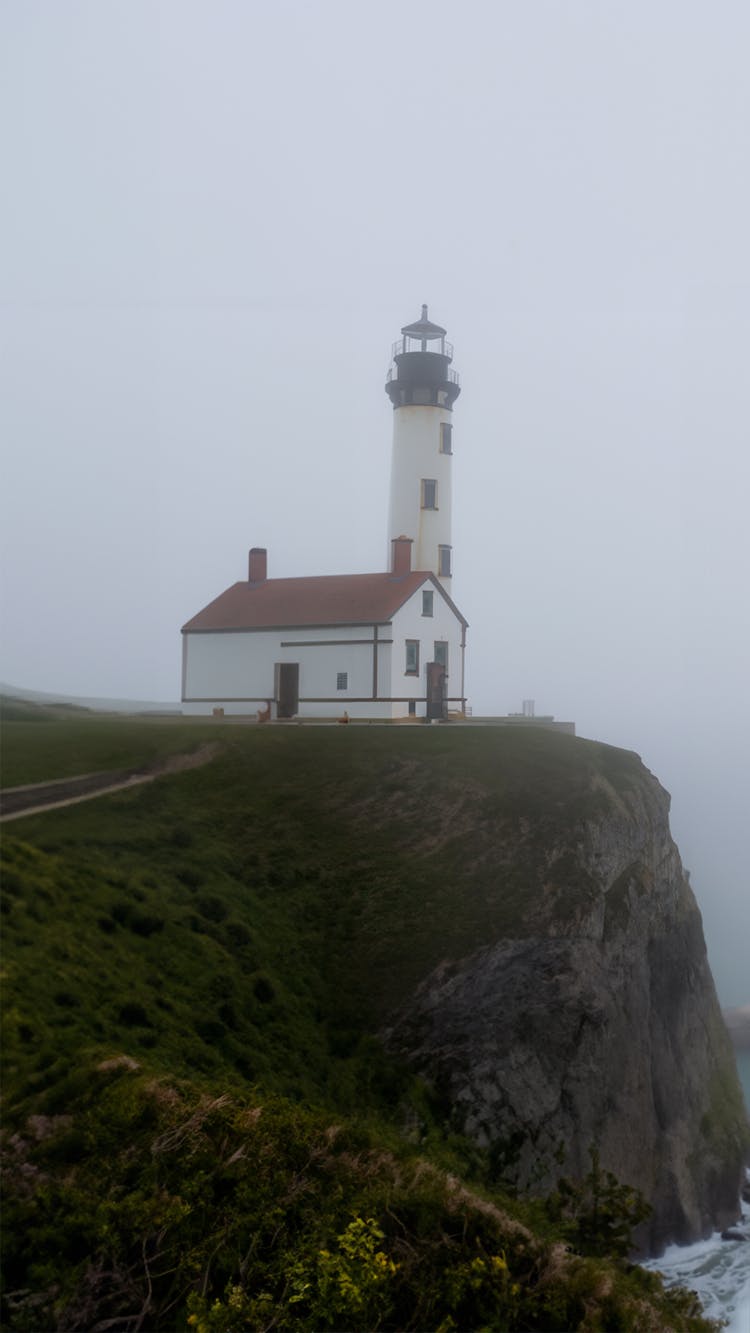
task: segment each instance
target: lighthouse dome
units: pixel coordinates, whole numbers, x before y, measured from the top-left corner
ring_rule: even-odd
[[[419,320],[402,327],[402,337],[392,345],[392,365],[388,372],[385,388],[395,408],[411,405],[433,405],[451,410],[453,403],[460,393],[459,375],[452,368],[453,348],[446,338],[446,329],[428,319],[428,307],[424,303]]]

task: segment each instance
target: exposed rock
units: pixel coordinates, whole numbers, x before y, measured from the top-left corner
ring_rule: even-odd
[[[105,1073],[120,1070],[128,1072],[138,1072],[142,1066],[132,1057],[122,1054],[105,1060],[97,1065],[97,1071]]]
[[[389,1046],[409,1060],[442,1096],[458,1128],[491,1151],[499,1176],[522,1191],[549,1192],[563,1173],[581,1179],[589,1168],[589,1148],[598,1147],[602,1167],[642,1192],[655,1210],[638,1241],[656,1254],[669,1242],[687,1243],[736,1221],[748,1128],[732,1052],[708,965],[700,914],[668,829],[669,796],[634,756],[631,775],[615,789],[600,773],[595,775],[600,815],[576,806],[558,816],[556,840],[546,845],[547,871],[519,930],[463,958],[444,962],[424,979],[383,1036]],[[534,811],[519,820],[519,842],[533,826]],[[505,864],[514,849],[506,843],[497,852]],[[554,868],[565,864],[564,889]]]

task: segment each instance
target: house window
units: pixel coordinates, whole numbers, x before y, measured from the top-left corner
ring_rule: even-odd
[[[405,674],[419,675],[419,641],[407,639],[405,646],[406,650],[405,663]]]
[[[346,690],[348,687],[348,672],[337,672],[337,682],[336,686],[337,690]]]
[[[451,577],[451,562],[452,548],[448,545],[438,545],[438,568],[440,576],[447,577]]]
[[[424,590],[422,593],[422,616],[433,616],[434,612],[434,595],[433,591]]]
[[[445,668],[446,676],[448,673],[448,641],[434,641],[434,662]]]
[[[424,509],[437,509],[437,481],[434,479],[423,479],[421,483],[421,507]]]
[[[452,454],[452,423],[446,422],[442,422],[440,426],[440,452],[444,454]]]

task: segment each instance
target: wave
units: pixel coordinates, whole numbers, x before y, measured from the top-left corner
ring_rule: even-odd
[[[707,1239],[688,1246],[672,1245],[661,1257],[643,1263],[644,1267],[662,1274],[668,1286],[681,1285],[695,1291],[701,1299],[706,1315],[730,1321],[723,1333],[747,1333],[750,1328],[750,1206],[742,1205],[742,1221],[737,1228],[745,1233],[745,1241],[723,1241],[718,1231]]]

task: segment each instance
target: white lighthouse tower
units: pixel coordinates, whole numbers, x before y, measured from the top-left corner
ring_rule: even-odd
[[[388,568],[392,561],[392,542],[402,536],[412,541],[411,563],[414,569],[433,572],[449,593],[453,568],[451,519],[452,407],[460,391],[458,373],[451,368],[453,347],[446,339],[446,330],[430,321],[426,304],[418,321],[402,328],[402,337],[393,345],[392,360],[385,388],[394,406],[394,415],[388,531]]]

